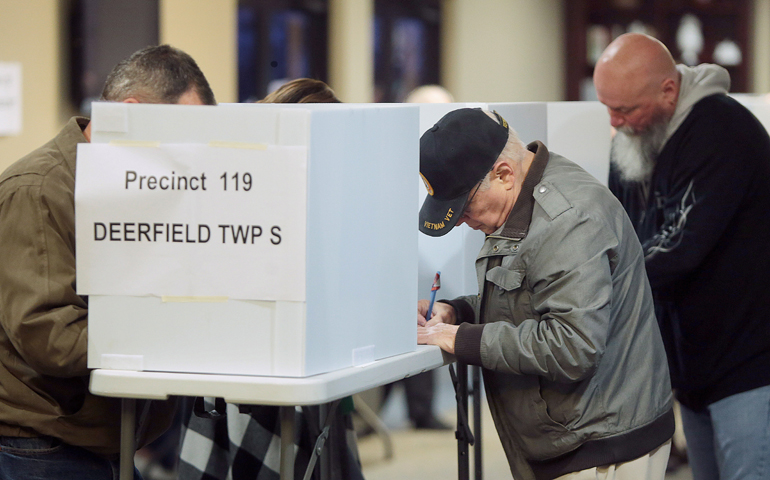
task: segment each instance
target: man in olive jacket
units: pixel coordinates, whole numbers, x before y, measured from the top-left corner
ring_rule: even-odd
[[[120,400],[95,396],[88,391],[89,373],[87,366],[87,299],[76,294],[74,198],[77,144],[90,141],[90,125],[87,118],[72,118],[54,139],[10,166],[0,177],[0,251],[4,252],[0,266],[0,476],[3,480],[40,479],[113,479],[117,471],[120,433]],[[108,78],[102,94],[102,100],[135,103],[215,104],[214,96],[203,74],[189,55],[166,45],[142,49],[116,66]],[[169,425],[173,415],[174,402],[154,402],[147,418],[146,435],[138,441],[140,446],[159,436]]]
[[[463,223],[488,235],[476,262],[481,294],[436,303],[427,322],[427,300],[418,304],[418,342],[438,345],[465,363],[482,366],[488,402],[514,477],[518,480],[568,478],[579,472],[590,477],[663,479],[674,429],[671,388],[665,354],[655,315],[641,247],[625,211],[610,191],[578,166],[535,142],[526,147],[498,114],[475,109],[460,109],[448,114],[421,137],[420,171],[429,193],[420,212],[420,230],[436,237]]]

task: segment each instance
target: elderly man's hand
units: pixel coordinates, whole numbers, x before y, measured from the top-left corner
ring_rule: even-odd
[[[433,315],[429,321],[426,321],[426,316],[429,304],[428,300],[423,299],[418,301],[418,315],[417,322],[419,326],[432,326],[441,323],[453,325],[456,321],[455,309],[449,304],[438,302],[434,302],[433,309]]]
[[[456,333],[460,326],[444,324],[446,323],[440,323],[430,326],[418,326],[417,344],[437,345],[443,350],[454,355],[454,350]]]

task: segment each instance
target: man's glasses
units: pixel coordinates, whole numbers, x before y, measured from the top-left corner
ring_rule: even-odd
[[[467,209],[471,203],[474,197],[475,196],[484,180],[481,180],[476,186],[473,191],[464,204],[460,214],[460,218],[464,216]]]

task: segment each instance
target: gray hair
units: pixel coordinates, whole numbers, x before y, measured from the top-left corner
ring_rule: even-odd
[[[216,105],[216,100],[206,78],[192,57],[179,49],[166,45],[147,47],[134,53],[128,58],[117,64],[107,78],[100,100],[120,102],[132,97],[142,103],[169,104],[178,103],[180,97],[192,89],[196,92],[203,103],[209,105]]]
[[[484,191],[489,189],[491,185],[491,181],[494,175],[494,169],[501,160],[508,160],[512,162],[521,163],[525,156],[526,150],[526,146],[523,141],[519,138],[517,133],[509,125],[507,142],[497,159],[492,169],[487,174],[479,186],[479,191]],[[484,110],[485,113],[496,122],[500,124],[498,117],[491,111]]]

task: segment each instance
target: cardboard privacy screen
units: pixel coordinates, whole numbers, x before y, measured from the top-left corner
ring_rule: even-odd
[[[78,294],[89,295],[89,368],[256,375],[306,376],[370,362],[416,349],[417,253],[417,212],[414,206],[414,179],[418,177],[418,110],[416,106],[235,104],[214,106],[139,105],[100,103],[93,106],[92,144],[82,146],[78,153],[76,192]]]

